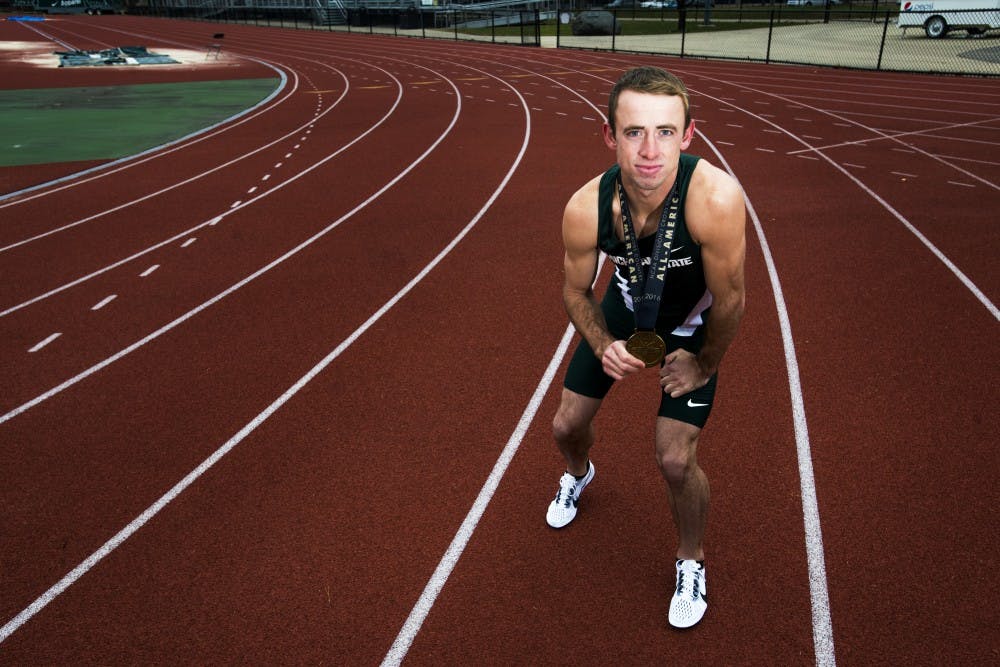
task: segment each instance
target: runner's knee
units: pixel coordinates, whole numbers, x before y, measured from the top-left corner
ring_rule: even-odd
[[[678,432],[669,433],[663,432],[658,433],[656,452],[658,465],[662,475],[669,484],[683,484],[691,473],[697,469],[697,459],[696,454],[698,438],[698,431],[692,431],[687,428],[683,428]]]
[[[560,409],[556,414],[552,422],[553,436],[557,442],[572,442],[585,437],[588,431],[588,424],[580,423],[580,421],[572,418],[572,415],[567,411]]]

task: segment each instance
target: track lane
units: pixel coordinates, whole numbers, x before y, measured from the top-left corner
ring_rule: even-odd
[[[327,318],[332,316],[334,320],[330,322],[324,327],[319,327],[320,331],[328,332],[344,325],[344,314],[346,311],[345,307],[332,305],[330,307],[317,309],[306,303],[293,300],[288,307],[291,308],[308,308],[310,313],[314,316],[318,314],[325,313]],[[359,295],[352,294],[346,287],[351,287],[357,289],[361,289],[367,286],[363,284],[354,284],[340,280],[336,280],[334,276],[330,276],[326,280],[335,280],[333,284],[342,286],[339,289],[326,292],[327,296],[340,300],[345,299],[352,303],[367,303],[367,299],[359,299]],[[309,332],[315,332],[316,329],[307,327],[305,322],[300,323],[300,318],[295,317],[291,317],[289,322],[295,322],[297,326],[303,327],[304,340],[308,340],[310,336]],[[313,261],[318,262],[317,268],[328,266],[329,259],[325,253],[320,253]],[[227,318],[223,316],[216,326],[227,327],[231,328],[236,321],[231,317]],[[360,267],[355,268],[351,267],[347,267],[353,270],[345,272],[345,276],[358,275],[363,274],[365,270]],[[302,352],[301,347],[297,347],[286,351],[292,354],[292,359],[299,359]],[[398,206],[396,210],[391,212],[396,215],[386,216],[385,220],[390,220],[402,213],[406,209],[405,205],[401,210]],[[305,271],[305,275],[320,275],[315,271],[310,271],[299,265],[296,271]],[[215,374],[221,373],[220,369],[215,365],[210,364],[213,374],[213,382],[218,381],[214,377]],[[253,328],[247,333],[253,337],[260,345],[259,336]],[[154,433],[169,434],[171,430],[161,428],[154,429]],[[220,355],[219,352],[213,352],[209,355],[217,359],[221,357],[225,359],[225,355]],[[307,286],[301,282],[301,277],[295,279],[302,289]],[[268,347],[263,351],[272,354],[277,350]],[[112,386],[119,386],[120,381],[116,379],[111,381]],[[259,324],[253,324],[253,319],[251,318],[247,321],[247,325],[259,326]],[[203,368],[202,363],[195,362],[194,368]],[[215,418],[213,415],[204,415],[204,418],[211,420]],[[105,460],[110,460],[115,457],[107,453]],[[35,427],[28,427],[28,432],[35,432]],[[358,252],[356,262],[364,255]],[[169,400],[162,403],[164,406],[172,404]],[[139,473],[140,475],[149,473],[148,469]],[[335,324],[338,326],[331,330],[330,324]],[[307,291],[312,292],[315,288],[310,286]],[[410,243],[415,243],[418,238],[413,238]],[[245,385],[247,379],[243,378],[241,382]],[[189,424],[187,428],[195,428],[193,424]],[[192,391],[195,387],[188,387],[188,391]],[[148,396],[141,400],[152,400]],[[259,302],[251,300],[251,305]],[[203,342],[207,345],[211,341],[207,340]],[[273,358],[269,363],[277,363]],[[284,367],[283,364],[278,363],[278,367]],[[165,390],[170,391],[170,387],[164,387]],[[202,352],[200,350],[197,356],[201,356]],[[177,456],[177,452],[173,452],[173,456]],[[433,172],[427,176],[433,177]],[[239,368],[245,368],[238,363]],[[223,382],[222,387],[228,386]],[[202,391],[199,387],[198,394]],[[267,294],[266,288],[262,288]],[[469,129],[475,131],[474,127]],[[303,321],[308,318],[301,318]],[[267,362],[263,363],[266,367]],[[185,413],[182,409],[181,414]],[[420,231],[415,229],[414,232]],[[411,247],[415,249],[415,245]]]
[[[790,224],[792,220],[786,220],[783,225],[778,225],[781,231],[780,234],[783,238],[777,253],[780,262],[782,266],[787,266],[789,255],[789,248],[801,248],[806,249],[810,247],[809,242],[803,243],[802,241],[803,235],[807,230],[800,230],[792,229]],[[804,313],[810,310],[809,302],[815,295],[810,293],[810,289],[818,289],[822,283],[821,276],[817,276],[816,280],[808,281],[808,285],[802,288],[797,286],[794,291],[792,301],[796,302],[795,312],[800,313]],[[810,662],[810,657],[807,652],[808,648],[808,642],[803,644],[801,640],[801,634],[796,634],[796,636],[790,637],[783,635],[777,640],[778,648],[785,646],[785,647],[798,648],[799,652],[795,655],[802,655],[804,664]],[[842,634],[847,637],[844,641],[848,641],[847,648],[847,655],[851,656],[857,649],[853,647],[863,646],[866,639],[863,633],[859,635],[856,628],[852,627]],[[213,614],[215,619],[230,629],[230,636],[236,636],[239,623],[231,619],[231,613],[227,617],[225,611],[220,607],[213,607]],[[796,501],[795,496],[789,496],[785,495],[786,489],[777,486],[775,490],[781,501],[779,505],[788,507],[790,512],[790,519],[795,521]],[[819,335],[822,340],[824,336],[828,339],[831,325],[838,322],[837,318],[831,319],[821,319],[821,322],[811,329],[809,333],[813,336]],[[546,497],[541,502],[543,505],[547,500],[547,493],[548,485],[552,483],[547,473],[549,468],[544,464],[545,472],[537,471],[533,468],[530,468],[530,473],[536,474],[539,479],[539,482]],[[547,588],[543,589],[539,589],[537,580],[531,581],[530,593],[548,603],[549,597],[552,593]],[[744,497],[740,497],[733,501],[735,505],[739,505],[743,507],[734,509],[743,509],[748,518],[748,523],[758,519],[759,515],[754,508],[750,508],[743,506],[745,499]],[[828,454],[824,454],[822,461],[824,470],[836,470],[843,463],[835,457]],[[807,388],[807,396],[809,391],[813,391],[818,382],[826,382],[825,377],[822,373],[813,374],[811,370],[808,374],[810,378]],[[811,270],[816,271],[806,257],[800,257],[793,252],[795,264],[801,264],[801,268],[807,276]],[[779,200],[781,198],[774,198],[761,206],[761,210],[779,210],[788,202]],[[634,483],[638,475],[628,474],[622,474],[622,479],[614,486],[620,489],[629,487],[630,483]],[[510,541],[503,534],[492,535],[492,540],[500,545],[501,549],[505,547],[509,548]],[[549,448],[550,446],[547,440],[544,426],[541,434],[542,440],[538,442],[548,450],[546,456],[552,458],[552,452]],[[503,618],[503,610],[510,607],[500,607],[495,610],[481,613],[491,613],[500,622]],[[162,638],[157,645],[166,655],[169,650],[168,640]],[[297,512],[284,512],[284,519],[288,522],[294,522],[295,517],[299,516]],[[716,594],[724,594],[731,586],[715,584],[713,590],[719,592]],[[824,434],[823,445],[824,452],[828,452],[834,448],[833,443],[829,442]],[[442,641],[459,645],[460,641],[450,636],[442,635],[440,641]],[[759,186],[755,186],[755,193],[753,196],[756,202],[756,197],[760,194],[768,184],[762,182]],[[761,432],[766,436],[775,437],[774,432],[766,425],[762,425]],[[658,495],[661,492],[653,490],[654,485],[647,480],[643,480],[647,483],[650,497],[654,497],[654,494]],[[765,386],[781,386],[781,379],[778,377],[773,380],[773,384],[770,382],[764,381]],[[847,539],[848,535],[842,535],[838,532],[836,536],[835,544],[839,547],[842,540]],[[606,529],[611,523],[607,521],[602,521],[599,526],[595,526],[595,530]],[[507,521],[500,519],[500,529],[509,530],[510,527]],[[744,568],[738,566],[734,572],[734,576],[740,576],[744,575]],[[908,358],[910,354],[909,350],[899,352],[901,360]],[[797,577],[793,574],[790,578],[794,580],[801,588],[801,573]],[[750,154],[745,159],[747,164],[754,164],[753,157],[760,157]],[[758,388],[755,383],[745,391],[749,395]],[[611,594],[620,594],[618,587],[610,586],[609,590]],[[506,596],[509,598],[508,602],[509,606],[514,606],[516,598],[513,596]],[[773,174],[768,174],[772,177],[776,177],[781,179],[787,175],[783,172],[779,172],[777,175]],[[799,603],[798,611],[801,612],[802,596],[793,596]],[[743,359],[743,357],[737,355],[732,357],[732,360],[727,360],[727,364],[734,363],[736,359]],[[597,541],[603,541],[607,539],[607,535],[596,535]],[[752,606],[752,600],[745,601],[751,605],[754,612],[760,613],[760,608]],[[593,627],[596,634],[598,627],[604,627],[603,623],[598,624],[596,620]],[[768,533],[758,537],[757,540],[762,540],[772,537]],[[649,604],[649,600],[644,598],[641,600],[635,600],[639,604]],[[722,614],[726,608],[725,606],[713,606],[713,609],[720,610]],[[834,395],[829,397],[831,404],[835,404],[838,397]],[[418,636],[418,642],[415,648],[419,649],[422,645],[422,638]],[[637,464],[645,467],[651,465],[648,460]],[[737,431],[737,435],[744,433],[742,423]],[[296,559],[289,551],[286,555],[288,559]],[[898,286],[894,284],[894,288],[906,290],[906,287],[901,285]],[[824,424],[823,429],[825,434],[827,432],[826,419],[823,419]],[[616,564],[620,564],[625,569],[630,563],[620,562]],[[747,619],[727,619],[734,623],[738,623],[741,620]],[[400,482],[405,482],[407,478],[396,478],[395,481]],[[734,468],[739,468],[741,462],[734,461]],[[529,510],[539,512],[540,510],[525,507],[525,513]],[[713,429],[719,423],[719,419],[713,420]],[[762,474],[774,471],[765,468],[762,469]],[[244,583],[243,587],[237,586],[237,590],[243,590],[248,587]],[[926,415],[920,414],[915,416],[921,419],[926,419]],[[865,504],[857,499],[857,507],[861,507]],[[835,387],[831,385],[828,392],[832,393],[835,391]],[[794,477],[794,471],[788,470],[789,477]],[[726,539],[720,535],[718,536],[713,536],[713,539]],[[825,501],[821,504],[825,508],[830,504]],[[415,659],[419,660],[420,653],[415,653]],[[796,323],[800,321],[799,317],[793,316]],[[400,437],[400,442],[406,442],[405,437]],[[233,646],[232,651],[238,651],[239,647]],[[461,604],[472,604],[467,601],[462,600]],[[905,242],[899,241],[897,245],[906,245]],[[800,614],[792,613],[791,616],[795,617],[800,616]],[[777,439],[783,442],[786,438],[778,437]],[[359,497],[367,497],[364,493],[360,493]],[[852,604],[858,604],[858,600],[852,600]],[[747,466],[746,462],[742,462],[743,469]],[[302,542],[302,547],[308,547],[309,545]],[[602,479],[608,479],[608,476],[603,474]],[[275,618],[274,623],[280,623],[279,619]],[[380,553],[376,550],[369,553],[377,554]],[[845,489],[850,488],[848,484],[844,484]],[[622,561],[623,556],[619,555],[618,560]],[[599,582],[598,585],[608,585],[603,582]],[[838,631],[842,628],[839,623],[837,626]],[[842,640],[837,646],[844,646]],[[733,378],[736,379],[736,373],[732,372]],[[574,639],[580,639],[581,637],[574,635]],[[826,481],[827,485],[836,482]],[[802,180],[808,180],[804,174]],[[747,187],[750,187],[749,181],[752,179],[748,179]],[[984,464],[989,465],[989,461],[984,461]],[[432,616],[431,623],[434,623],[434,616]],[[778,650],[773,645],[771,650]],[[717,577],[712,581],[720,581]],[[432,637],[431,641],[432,645],[435,643]],[[595,485],[594,489],[595,491],[599,488]],[[717,568],[712,571],[717,571],[722,568]],[[524,637],[518,637],[522,642]],[[430,650],[436,650],[433,645]],[[989,566],[988,560],[984,565]],[[481,609],[478,607],[468,607],[470,608]],[[774,446],[781,446],[777,442]],[[670,582],[663,582],[668,586]],[[631,606],[627,606],[626,609],[631,609]],[[405,606],[397,604],[396,607]],[[445,366],[440,369],[445,371]],[[969,324],[975,324],[974,320]],[[812,408],[810,408],[810,414],[812,414]],[[322,416],[316,418],[322,420]],[[641,433],[639,437],[645,437]],[[516,465],[519,459],[515,459]],[[523,599],[522,604],[520,608],[523,609]],[[359,649],[363,651],[367,651],[367,649]],[[358,403],[359,407],[364,404]],[[893,507],[894,511],[899,508]],[[192,573],[195,574],[194,570],[192,567]],[[750,463],[761,463],[759,461]],[[495,556],[496,552],[490,554]],[[765,332],[768,327],[764,327]],[[765,354],[763,358],[768,358]],[[720,552],[722,550],[720,542]],[[598,620],[603,622],[603,618]],[[751,634],[748,629],[747,634]],[[771,221],[767,222],[770,226]],[[826,324],[825,328],[821,325]],[[833,478],[837,477],[834,473]],[[809,347],[815,347],[814,344]],[[773,356],[773,347],[771,353]],[[740,377],[746,377],[741,374]],[[516,522],[515,525],[521,525]],[[669,535],[669,526],[667,529]],[[570,598],[571,601],[576,598]],[[773,638],[773,632],[770,636]],[[487,518],[492,515],[488,514]],[[822,405],[822,401],[818,404]],[[787,442],[783,443],[787,446]],[[535,503],[531,503],[533,507]],[[528,549],[530,552],[530,544]],[[222,553],[221,549],[218,553]],[[799,593],[803,593],[800,589]],[[811,407],[814,404],[810,403]],[[820,481],[823,482],[823,477]],[[713,529],[714,532],[718,529]],[[483,536],[483,533],[478,534]],[[314,542],[309,543],[314,545]],[[490,571],[491,576],[493,571]],[[629,631],[632,631],[630,626]],[[658,629],[657,632],[662,632]],[[823,525],[830,525],[826,523]],[[792,586],[797,585],[793,583]],[[440,627],[447,627],[446,625]],[[658,586],[655,587],[659,590]]]

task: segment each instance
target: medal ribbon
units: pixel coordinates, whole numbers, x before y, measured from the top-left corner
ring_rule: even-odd
[[[623,225],[623,235],[626,248],[629,289],[633,299],[633,307],[637,331],[654,331],[670,256],[680,201],[676,180],[664,202],[663,209],[656,235],[648,273],[644,278],[637,236],[632,223],[620,172],[618,178],[618,189]]]

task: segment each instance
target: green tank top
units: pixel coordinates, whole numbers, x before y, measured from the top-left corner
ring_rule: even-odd
[[[681,153],[677,177],[680,196],[680,207],[656,328],[660,333],[687,336],[694,335],[703,323],[704,316],[711,304],[711,296],[706,287],[700,246],[693,241],[687,228],[684,214],[689,183],[699,157]],[[598,246],[616,266],[605,300],[632,311],[632,298],[628,288],[625,243],[616,235],[612,204],[616,196],[615,186],[621,168],[616,164],[604,173],[599,186],[598,217]],[[644,271],[648,269],[655,239],[655,232],[638,240]]]

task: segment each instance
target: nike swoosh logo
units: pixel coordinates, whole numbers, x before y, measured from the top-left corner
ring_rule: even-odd
[[[708,403],[697,403],[692,400],[693,399],[688,399],[687,404],[687,406],[692,408],[699,407],[705,407],[709,405]]]

